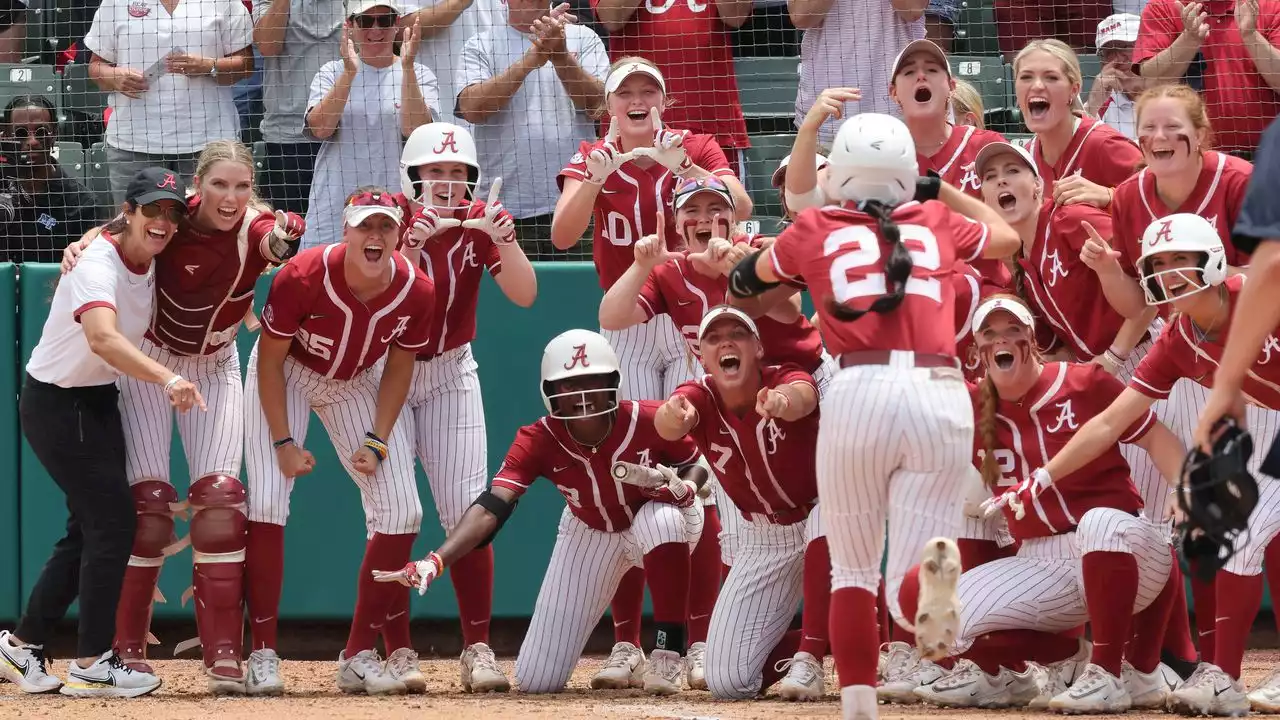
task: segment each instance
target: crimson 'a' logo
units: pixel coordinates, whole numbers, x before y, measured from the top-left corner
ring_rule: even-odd
[[[456,143],[454,131],[445,131],[443,135],[442,141],[439,147],[435,148],[433,152],[437,154],[441,154],[447,149],[455,153],[459,152]]]
[[[1165,220],[1161,222],[1160,230],[1159,229],[1153,242],[1153,244],[1158,244],[1164,242],[1168,242],[1173,240],[1171,229],[1172,220]]]
[[[585,344],[574,346],[574,354],[569,361],[563,365],[565,370],[570,370],[578,366],[586,368],[591,366],[586,353]]]
[[[157,188],[168,188],[176,190],[177,188],[175,175],[171,173],[166,173],[162,181],[157,184]]]

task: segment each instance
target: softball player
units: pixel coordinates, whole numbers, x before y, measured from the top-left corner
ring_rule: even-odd
[[[1148,305],[1169,304],[1178,314],[1139,365],[1127,389],[1097,418],[1082,426],[1076,437],[1044,470],[1053,478],[1071,472],[1113,441],[1121,428],[1146,411],[1156,400],[1168,397],[1178,379],[1187,378],[1208,387],[1227,340],[1227,327],[1246,276],[1228,276],[1227,252],[1214,225],[1198,215],[1177,213],[1153,222],[1143,235],[1138,267],[1141,284]],[[1280,684],[1274,674],[1247,696],[1239,678],[1245,646],[1262,597],[1262,571],[1265,552],[1280,531],[1280,484],[1260,477],[1258,503],[1250,518],[1248,539],[1216,576],[1215,642],[1212,655],[1202,652],[1204,663],[1171,695],[1171,707],[1181,712],[1222,716],[1246,714],[1251,707],[1265,713],[1280,710]],[[1243,390],[1253,406],[1247,410],[1247,426],[1260,437],[1271,437],[1280,429],[1280,394],[1276,390],[1280,374],[1270,361],[1280,345],[1272,335],[1250,371]],[[1264,454],[1256,453],[1249,463],[1255,476]]]
[[[768,365],[760,330],[746,313],[721,304],[710,311],[701,322],[696,337],[709,374],[680,386],[656,414],[657,432],[669,440],[691,437],[714,468],[722,488],[742,515],[736,557],[712,615],[706,655],[707,688],[719,699],[751,699],[781,678],[780,668],[789,668],[779,693],[790,700],[818,700],[825,694],[822,660],[826,652],[827,604],[830,592],[830,562],[816,513],[817,489],[813,468],[818,427],[818,389],[812,376],[795,364]],[[804,630],[786,632],[803,594],[806,601]]]
[[[1079,59],[1069,46],[1057,39],[1037,39],[1029,42],[1015,57],[1013,65],[1014,86],[1018,107],[1028,128],[1035,134],[1029,149],[1046,188],[1046,194],[1062,205],[1086,202],[1105,209],[1111,201],[1112,190],[1132,174],[1142,159],[1142,154],[1136,145],[1117,130],[1086,115],[1079,98],[1082,81]]]
[[[840,675],[844,718],[877,718],[875,683],[877,668],[876,597],[887,518],[890,526],[887,595],[896,620],[902,622],[895,592],[915,553],[934,535],[954,536],[958,490],[972,445],[973,421],[955,351],[954,326],[936,319],[953,317],[954,294],[948,279],[957,260],[1010,256],[1018,247],[1018,235],[985,205],[934,179],[921,183],[922,196],[936,195],[946,203],[915,202],[919,177],[914,144],[904,124],[889,116],[866,113],[848,119],[836,134],[825,194],[842,206],[807,210],[771,246],[741,262],[730,275],[730,291],[739,296],[757,296],[784,278],[804,276],[818,299],[824,339],[842,367],[824,398],[824,422],[818,437],[818,484],[832,560],[831,642]],[[922,647],[936,647],[955,629],[954,584],[959,562],[953,542],[928,542],[928,576],[922,579],[924,600],[915,630]]]
[[[212,141],[199,156],[186,219],[156,261],[156,311],[140,347],[146,355],[194,382],[211,408],[207,413],[177,414],[176,420],[192,483],[185,503],[181,503],[169,475],[173,416],[164,388],[125,377],[119,383],[128,477],[135,499],[139,523],[117,613],[115,647],[125,661],[144,665],[152,603],[164,558],[193,544],[195,609],[210,691],[216,694],[245,692],[240,624],[244,549],[242,518],[244,488],[240,481],[243,446],[243,387],[235,338],[242,319],[251,311],[256,280],[268,268],[291,258],[306,227],[301,217],[291,213],[274,213],[254,195],[254,161],[247,147],[233,140]],[[194,511],[188,537],[173,543],[174,512],[189,506]],[[237,541],[227,547],[220,539],[228,521],[240,528]],[[66,268],[92,238],[68,246]],[[193,643],[180,643],[178,653]]]
[[[339,659],[338,688],[345,692],[398,693],[426,687],[411,649],[388,644],[385,668],[374,648],[378,632],[397,600],[398,590],[374,583],[369,572],[375,567],[395,566],[407,562],[421,522],[422,511],[415,482],[410,438],[396,421],[411,384],[416,355],[429,347],[434,293],[431,281],[395,250],[402,215],[393,196],[381,188],[361,188],[349,198],[344,210],[344,242],[301,252],[274,277],[262,318],[263,333],[250,356],[245,393],[260,400],[246,407],[249,494],[248,501],[247,599],[253,637],[247,684],[250,694],[279,694],[284,691],[276,648],[279,601],[283,580],[284,530],[294,478],[312,471],[316,459],[304,448],[310,410],[317,412],[345,469],[360,489],[369,536],[359,577],[357,600],[347,644]]]
[[[448,123],[432,123],[416,128],[406,142],[401,161],[402,191],[408,218],[401,251],[434,281],[436,300],[428,349],[418,355],[408,396],[406,426],[429,481],[443,530],[449,535],[472,502],[486,489],[487,441],[481,386],[470,344],[476,335],[476,315],[481,277],[487,271],[510,301],[524,308],[532,305],[538,292],[534,270],[514,237],[513,220],[497,201],[502,179],[496,178],[487,203],[473,199],[480,172],[474,141],[467,129]],[[464,643],[461,680],[466,692],[506,691],[510,688],[488,644],[493,592],[493,550],[487,544],[455,562],[452,573]],[[391,608],[382,634],[399,635],[390,642],[403,648],[409,645],[408,595],[403,594],[403,604]]]
[[[1124,385],[1096,364],[1044,363],[1035,347],[1035,322],[1029,308],[1010,294],[986,299],[975,315],[973,332],[987,375],[971,395],[979,417],[979,462],[989,497],[981,507],[988,516],[1002,510],[1012,535],[1022,543],[1015,557],[996,560],[963,573],[957,590],[964,612],[955,652],[966,657],[950,674],[915,691],[927,701],[947,706],[1022,707],[1043,694],[1050,709],[1073,713],[1124,712],[1132,707],[1161,708],[1169,689],[1157,669],[1164,622],[1173,593],[1164,593],[1173,560],[1160,528],[1141,519],[1142,499],[1130,479],[1128,466],[1114,443],[1078,471],[1047,477],[1041,468],[1070,441],[1074,433],[1124,391]],[[1041,685],[1039,673],[1019,662],[1025,657],[1001,652],[990,634],[1014,629],[1043,631],[1036,641],[1056,647],[1055,663],[1074,662],[1079,641],[1056,634],[1090,621],[1094,640],[1089,657],[1069,688],[1058,684],[1060,672],[1050,672]],[[1182,457],[1180,442],[1147,410],[1124,426],[1118,440],[1141,446],[1165,472],[1176,476]],[[1130,665],[1124,663],[1125,648],[1137,623],[1141,631],[1129,648]],[[1165,603],[1137,622],[1132,617],[1153,606],[1159,598]]]
[[[526,693],[545,693],[563,690],[621,577],[631,567],[645,567],[653,601],[655,636],[646,664],[643,658],[633,671],[646,691],[655,694],[679,693],[684,673],[684,630],[691,553],[702,531],[702,511],[695,492],[707,475],[694,463],[699,453],[691,440],[665,441],[654,431],[654,416],[661,404],[653,401],[619,401],[620,364],[605,338],[587,330],[570,330],[550,340],[542,358],[540,392],[549,415],[520,429],[489,490],[481,494],[443,544],[424,560],[405,565],[402,570],[373,573],[379,582],[395,581],[424,590],[454,561],[493,539],[522,495],[539,476],[548,478],[566,498],[557,539],[516,664],[517,688]],[[662,487],[644,488],[622,482],[613,471],[620,461],[657,469],[664,479]]]

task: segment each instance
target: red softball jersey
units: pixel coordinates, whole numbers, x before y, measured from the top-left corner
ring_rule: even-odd
[[[1051,196],[1053,185],[1057,180],[1078,172],[1087,180],[1112,189],[1132,175],[1143,160],[1142,152],[1136,144],[1117,130],[1093,118],[1081,117],[1071,140],[1055,164],[1051,164],[1044,158],[1041,145],[1036,138],[1032,138],[1030,150],[1038,171],[1044,182],[1045,196]]]

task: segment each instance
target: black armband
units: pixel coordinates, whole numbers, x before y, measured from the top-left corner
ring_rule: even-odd
[[[481,542],[477,547],[484,547],[490,544],[505,524],[517,504],[518,500],[508,503],[495,495],[486,488],[471,505],[478,505],[496,518],[497,524],[492,533]]]
[[[729,290],[735,297],[748,298],[762,294],[768,290],[780,286],[778,282],[769,283],[762,280],[757,274],[756,267],[759,256],[763,251],[759,250],[742,259],[731,271],[729,275]]]
[[[917,179],[914,200],[920,202],[937,199],[939,195],[942,183],[940,176],[934,170],[928,170],[926,175]]]

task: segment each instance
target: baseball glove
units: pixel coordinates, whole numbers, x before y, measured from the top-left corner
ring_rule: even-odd
[[[1258,484],[1246,467],[1253,450],[1253,442],[1249,433],[1227,418],[1215,428],[1213,454],[1207,455],[1197,448],[1192,449],[1184,462],[1180,485],[1176,492],[1178,504],[1186,520],[1178,527],[1180,554],[1189,571],[1206,580],[1211,580],[1216,573],[1244,543],[1247,536],[1250,515],[1258,501]]]

